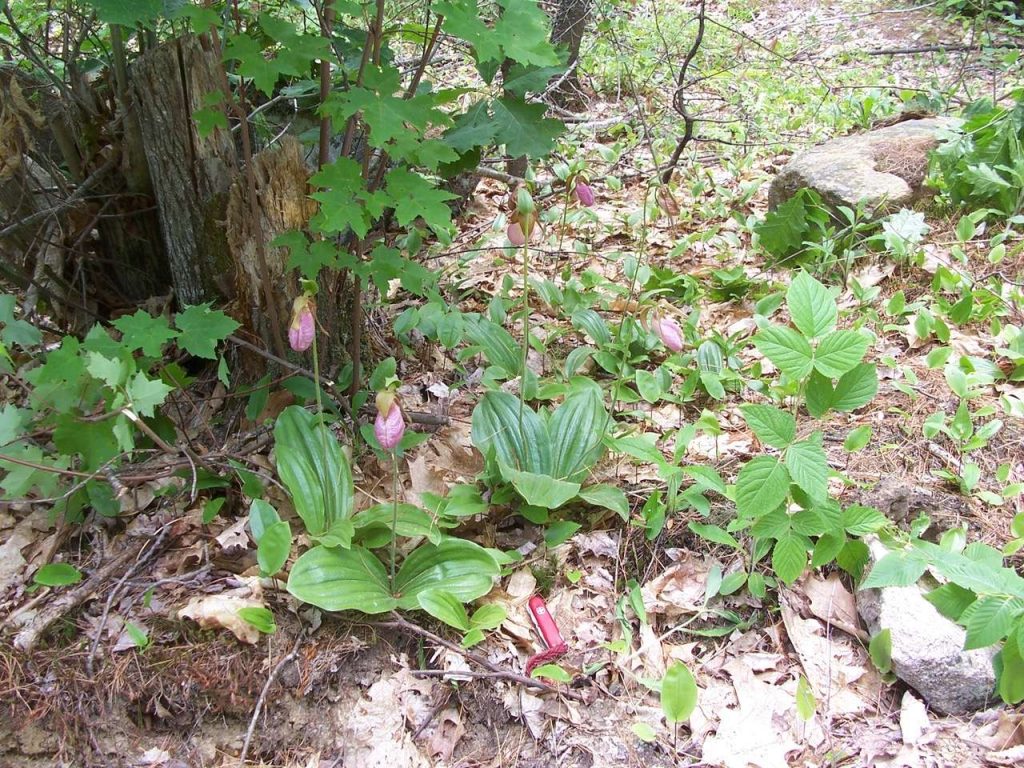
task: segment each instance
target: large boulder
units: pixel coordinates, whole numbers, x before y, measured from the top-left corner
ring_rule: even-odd
[[[964,651],[966,633],[963,628],[945,617],[925,598],[921,587],[916,584],[910,586],[860,590],[857,594],[858,612],[873,636],[886,628],[890,631],[892,672],[921,695],[931,708],[943,714],[966,714],[986,708],[994,700],[996,682],[992,661],[996,651],[994,647]],[[876,562],[889,552],[876,537],[868,540],[872,561]]]
[[[928,152],[936,146],[938,129],[952,127],[953,123],[945,118],[924,118],[909,120],[860,134],[836,138],[794,156],[781,170],[772,182],[769,191],[769,207],[774,208],[804,187],[816,190],[827,204],[834,207],[841,205],[853,207],[863,203],[870,210],[880,209],[895,210],[911,204],[925,192],[924,182],[928,165]]]

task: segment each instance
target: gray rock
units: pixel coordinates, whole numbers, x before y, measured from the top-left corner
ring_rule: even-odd
[[[924,597],[924,592],[919,585],[906,587],[890,587],[857,591],[858,612],[873,636],[884,629],[889,629],[891,635],[893,672],[921,695],[931,708],[943,714],[963,714],[983,709],[993,700],[995,693],[995,675],[992,665],[995,648],[963,650],[966,634],[963,628],[940,614]],[[880,541],[868,539],[872,560],[876,562],[888,552]]]
[[[836,138],[794,156],[772,181],[768,194],[769,207],[774,208],[804,187],[816,190],[829,206],[865,204],[869,210],[895,210],[910,204],[925,193],[924,181],[928,163],[928,152],[937,145],[936,129],[953,127],[954,123],[947,118],[926,118],[906,121],[860,134]]]

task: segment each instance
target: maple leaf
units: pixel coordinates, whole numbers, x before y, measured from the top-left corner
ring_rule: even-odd
[[[446,230],[451,226],[451,211],[445,202],[457,196],[436,188],[432,182],[420,175],[405,168],[398,168],[388,173],[385,191],[395,211],[395,216],[400,225],[407,226],[419,217],[438,235]]]
[[[140,348],[145,356],[152,357],[160,357],[163,345],[179,335],[177,331],[170,328],[167,319],[162,316],[154,317],[140,309],[133,315],[127,315],[120,317],[113,322],[114,327],[121,331],[124,345],[130,352]]]

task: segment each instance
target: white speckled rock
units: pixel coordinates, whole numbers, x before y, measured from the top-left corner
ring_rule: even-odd
[[[932,604],[925,600],[920,585],[890,587],[857,591],[858,612],[873,636],[884,629],[889,629],[891,636],[893,672],[921,695],[931,708],[943,714],[963,714],[983,709],[991,703],[995,692],[995,675],[991,662],[996,651],[994,647],[967,651],[963,650],[966,634],[963,628],[940,614]],[[873,564],[889,551],[876,539],[868,539]]]
[[[786,164],[772,182],[769,191],[769,207],[774,208],[804,187],[816,190],[829,205],[854,207],[861,202],[870,210],[876,209],[895,210],[910,204],[923,194],[928,152],[937,145],[937,129],[954,127],[955,123],[947,118],[926,118],[912,120],[858,134],[836,138],[798,154]]]

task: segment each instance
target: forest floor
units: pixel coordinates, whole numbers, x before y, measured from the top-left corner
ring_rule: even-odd
[[[155,481],[126,529],[109,528],[109,553],[125,552],[128,536],[149,533],[154,543],[105,572],[102,556],[85,569],[100,576],[31,655],[0,643],[0,766],[208,766],[247,765],[369,768],[439,766],[742,766],[832,765],[925,766],[1020,765],[1024,760],[1024,714],[1002,705],[964,718],[930,713],[904,684],[884,682],[869,659],[849,583],[837,573],[812,573],[760,601],[745,590],[706,601],[708,574],[734,572],[742,560],[734,551],[696,537],[687,526],[697,511],[670,519],[656,539],[612,516],[594,518],[562,544],[547,548],[544,528],[517,518],[480,520],[463,534],[489,546],[519,550],[526,558],[486,599],[506,607],[509,619],[472,652],[491,666],[473,665],[436,622],[421,626],[452,641],[452,648],[391,619],[376,623],[358,615],[324,616],[258,579],[242,516],[201,525],[202,507],[166,500]],[[636,81],[672,81],[693,33],[669,34],[662,53],[582,77],[590,106],[570,134],[592,165],[597,204],[572,216],[561,252],[538,260],[536,272],[557,282],[572,249],[572,265],[622,281],[623,253],[644,252],[652,267],[711,281],[713,271],[739,267],[750,282],[787,281],[785,271],[767,269],[741,222],[766,211],[768,182],[790,155],[834,135],[861,131],[898,108],[897,90],[947,93],[951,110],[1020,82],[1020,65],[970,52],[874,54],[973,39],[969,29],[926,6],[801,0],[713,1],[707,10],[720,24],[710,45],[730,46],[740,74],[721,94],[723,114],[746,122],[751,148],[701,140],[682,160],[672,213],[648,222],[643,215],[652,146],[671,148],[678,128],[666,94],[637,93]],[[841,310],[874,309],[880,341],[868,355],[882,373],[879,394],[869,406],[826,426],[825,445],[831,466],[852,482],[835,490],[842,500],[885,506],[894,488],[941,531],[965,525],[968,539],[1000,548],[1009,540],[1011,519],[1024,509],[1020,497],[989,503],[932,474],[958,461],[938,438],[923,437],[923,423],[935,411],[955,412],[958,400],[927,356],[935,344],[914,335],[912,322],[882,312],[894,293],[931,307],[935,264],[948,263],[956,222],[925,210],[930,227],[923,266],[879,258],[856,263],[851,273],[872,296],[839,295]],[[474,480],[484,464],[470,442],[470,415],[479,393],[447,351],[428,344],[400,364],[406,408],[444,413],[446,423],[410,455],[401,475],[407,499]],[[485,311],[490,295],[516,293],[505,281],[514,266],[503,236],[507,189],[485,179],[460,222],[461,237],[438,263],[459,284],[466,311]],[[51,528],[45,511],[14,503],[0,510],[0,615],[11,625],[60,607],[60,591],[25,592],[27,571],[59,548],[82,558],[69,531]],[[755,445],[732,396],[724,402],[627,406],[646,432],[674,430],[716,408],[720,428],[697,433],[684,457],[730,478]],[[575,678],[557,694],[523,687],[512,677],[539,648],[523,604],[535,592],[542,592],[571,650],[559,663]],[[177,614],[192,599],[219,596],[265,604],[275,612],[277,632],[243,642],[228,630],[201,629]],[[998,494],[1001,467],[1009,465],[1005,483],[1024,477],[1024,423],[1009,417],[985,448],[974,453],[985,491]],[[693,670],[701,692],[688,723],[668,726],[651,687],[677,659]],[[603,461],[594,479],[617,484],[638,507],[661,483],[653,466],[623,457]],[[701,299],[701,331],[748,335],[754,329],[751,301]],[[558,369],[567,323],[538,298],[531,324],[551,348],[529,361],[540,373]],[[976,276],[1024,274],[1021,250],[996,267],[988,261],[988,243],[980,240],[957,267]],[[369,456],[357,466],[356,484],[364,500],[388,496],[389,471]],[[991,357],[997,344],[984,324],[953,329],[951,343],[967,354]],[[372,313],[371,341],[390,354],[392,309]],[[638,43],[612,33],[585,54],[585,63],[617,47],[625,60]],[[800,679],[810,681],[817,705],[808,720],[799,719],[795,703]],[[1000,395],[1022,397],[1021,385],[1006,383],[988,389],[976,404],[999,406]],[[872,441],[858,452],[841,449],[848,431],[870,425]],[[557,212],[545,230],[553,252],[560,238]],[[149,645],[140,650],[128,625],[145,627]],[[639,621],[628,597],[641,600],[648,620]],[[695,11],[679,3],[677,17]]]

